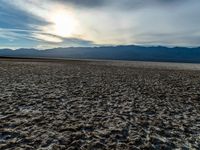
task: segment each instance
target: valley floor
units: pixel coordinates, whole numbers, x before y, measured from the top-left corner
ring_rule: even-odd
[[[53,61],[49,60],[41,61],[36,60],[4,59],[0,59],[0,149],[15,149],[19,148],[26,149],[67,149],[71,150],[76,149],[155,149],[173,149],[177,148],[186,149],[200,149],[200,71],[194,69],[200,67],[197,65],[192,69],[189,67],[177,68],[177,66],[167,64],[157,65],[160,63],[147,63],[133,62],[79,61],[67,60],[69,61]]]

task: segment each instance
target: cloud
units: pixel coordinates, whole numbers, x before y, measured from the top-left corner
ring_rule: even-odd
[[[123,9],[127,10],[128,9],[138,9],[151,6],[160,5],[166,6],[168,5],[173,6],[181,4],[187,1],[188,0],[121,0],[123,1],[115,0],[55,0],[46,0],[48,1],[70,5],[72,5],[75,7],[84,8],[88,9],[89,8],[95,9],[99,7],[104,7],[117,8],[122,10]]]
[[[98,7],[103,6],[107,4],[107,1],[110,1],[108,0],[57,0],[57,2],[68,4],[72,4],[72,5],[84,7],[89,8]],[[55,3],[55,0],[51,0],[49,1],[54,1]]]
[[[0,38],[2,38],[12,41],[19,39],[24,39],[35,40],[37,40],[33,38],[29,35],[31,35],[33,31],[18,29],[10,29],[0,28]]]
[[[122,11],[133,11],[137,10],[136,11],[140,9],[152,8],[152,7],[156,8],[157,7],[165,7],[163,8],[168,7],[170,10],[170,7],[176,7],[185,3],[186,2],[188,1],[186,0],[126,0],[120,1],[112,0],[108,0],[106,4],[106,5],[103,6],[108,7],[109,7],[113,9],[117,9]]]
[[[43,25],[47,24],[46,20],[40,18],[31,13],[17,7],[12,7],[14,6],[7,2],[10,2],[8,1],[1,0],[0,5],[0,21],[1,25],[0,27],[9,28],[20,28],[27,29],[30,27],[27,25],[32,24],[39,25],[37,24]]]
[[[43,41],[44,42],[50,43],[54,44],[52,43],[63,44],[71,44],[80,45],[78,46],[83,45],[95,45],[94,42],[86,40],[79,38],[69,38],[58,36],[53,34],[43,33],[38,32],[34,33],[31,35],[32,37]]]
[[[100,44],[102,45],[113,44],[149,44],[172,45],[176,44],[177,46],[186,45],[198,45],[199,36],[196,32],[200,30],[199,23],[200,25],[200,1],[196,0],[120,0],[43,0],[1,0],[0,7],[0,28],[4,28],[4,31],[0,31],[1,33],[0,38],[11,38],[18,39],[23,38],[30,39],[33,41],[39,41],[39,45],[54,45],[58,46],[69,45],[71,46],[76,45],[80,46]],[[60,35],[54,28],[56,23],[52,21],[52,17],[60,10],[62,10],[71,16],[76,20],[77,24],[74,28],[73,34],[62,36],[62,30],[60,30]]]
[[[43,34],[35,33],[34,32],[31,36],[37,39],[48,42],[55,43],[59,43],[63,42],[62,38],[57,37],[53,35]]]
[[[39,31],[35,31],[16,29],[4,29],[0,28],[0,44],[3,49],[4,47],[11,48],[18,48],[25,47],[27,48],[34,47],[42,49],[48,48],[59,47],[69,47],[76,46],[80,47],[89,46],[96,46],[96,44],[94,44],[94,42],[86,40],[79,38],[65,38],[58,36],[40,32]],[[6,44],[4,41],[2,44],[2,39],[9,42]]]

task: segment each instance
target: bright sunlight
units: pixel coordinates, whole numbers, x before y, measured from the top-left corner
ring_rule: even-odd
[[[52,21],[54,24],[54,31],[56,35],[64,37],[68,37],[72,35],[74,31],[76,24],[76,23],[75,19],[71,13],[64,11],[59,11],[55,13],[56,14],[52,16]]]

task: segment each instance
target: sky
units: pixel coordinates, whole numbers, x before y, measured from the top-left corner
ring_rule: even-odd
[[[57,47],[77,47],[109,45],[147,45],[178,46],[195,47],[200,46],[200,0],[0,0],[0,48],[34,48],[43,49]]]

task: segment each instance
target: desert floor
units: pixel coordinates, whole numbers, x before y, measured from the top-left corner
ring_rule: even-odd
[[[200,149],[200,72],[198,66],[179,64],[168,64],[133,62],[79,61],[68,60],[68,61],[43,60],[0,59],[0,149],[18,149],[18,148],[30,150],[41,149],[57,150],[62,149],[120,149],[173,149],[177,148],[186,149]]]

